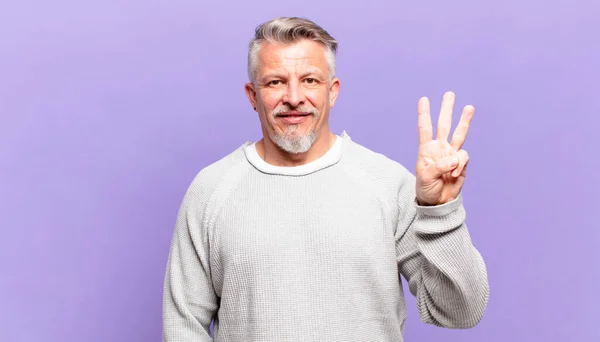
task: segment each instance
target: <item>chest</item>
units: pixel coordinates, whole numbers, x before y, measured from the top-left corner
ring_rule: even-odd
[[[304,279],[317,276],[322,277],[333,272],[343,272],[343,268],[366,269],[378,264],[383,259],[394,262],[394,213],[384,201],[366,188],[333,182],[324,183],[299,182],[273,191],[263,191],[269,184],[248,184],[229,196],[218,213],[211,231],[211,265],[216,275],[216,289],[222,288],[225,276],[233,271],[236,276],[262,283],[258,277],[265,276],[264,282],[279,278],[287,280],[301,275]]]

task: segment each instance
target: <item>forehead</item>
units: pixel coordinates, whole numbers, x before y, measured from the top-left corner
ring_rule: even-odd
[[[326,73],[327,62],[325,56],[325,47],[317,42],[306,40],[301,40],[291,44],[274,43],[266,41],[262,43],[259,51],[258,62],[258,66],[259,72],[276,69],[292,69],[300,67],[305,68],[307,67],[316,68]]]

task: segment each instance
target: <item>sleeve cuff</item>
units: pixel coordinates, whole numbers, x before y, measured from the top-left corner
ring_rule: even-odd
[[[417,199],[415,197],[414,203],[418,216],[439,217],[443,217],[449,215],[457,210],[463,205],[462,191],[455,199],[449,202],[440,205],[432,206],[422,206],[417,203]]]

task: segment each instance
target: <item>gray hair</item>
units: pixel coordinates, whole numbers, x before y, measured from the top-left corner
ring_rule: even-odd
[[[256,72],[258,60],[258,53],[260,48],[260,44],[264,41],[287,44],[296,42],[303,39],[315,41],[321,44],[325,47],[325,55],[329,68],[330,77],[335,78],[335,55],[337,52],[337,41],[325,30],[313,22],[307,19],[295,17],[282,17],[271,20],[260,25],[256,28],[254,38],[251,40],[248,53],[248,75],[251,82],[255,84],[256,78]]]

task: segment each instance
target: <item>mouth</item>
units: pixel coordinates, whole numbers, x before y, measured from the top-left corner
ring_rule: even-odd
[[[278,119],[282,121],[287,124],[298,124],[303,122],[310,116],[312,116],[312,113],[298,112],[285,112],[276,116],[276,119]]]

